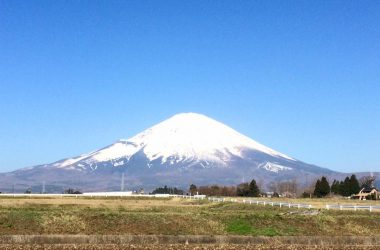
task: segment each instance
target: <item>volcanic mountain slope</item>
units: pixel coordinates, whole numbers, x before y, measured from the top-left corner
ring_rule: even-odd
[[[0,188],[8,187],[15,185],[21,189],[30,186],[38,186],[44,181],[51,188],[56,191],[66,187],[75,187],[84,190],[116,190],[120,188],[120,176],[124,172],[126,188],[132,189],[143,187],[148,190],[161,185],[168,185],[180,187],[186,187],[192,183],[200,185],[212,184],[233,185],[254,178],[264,183],[281,180],[298,179],[299,183],[305,181],[305,177],[312,178],[318,176],[335,174],[333,171],[304,163],[267,147],[239,133],[226,125],[200,114],[190,113],[182,113],[174,116],[146,130],[127,140],[120,140],[113,144],[102,149],[90,153],[44,165],[21,169],[13,172],[0,175],[1,184]]]

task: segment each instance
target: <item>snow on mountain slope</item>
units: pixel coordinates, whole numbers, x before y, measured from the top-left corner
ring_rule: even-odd
[[[275,172],[273,173],[278,173],[280,171],[288,170],[292,170],[292,168],[280,165],[280,164],[273,163],[269,162],[265,162],[265,163],[260,164],[259,163],[258,168],[262,168],[268,171]]]
[[[227,158],[231,155],[242,157],[242,149],[249,149],[256,150],[277,157],[291,158],[256,142],[232,129],[223,124],[203,115],[192,113],[185,113],[176,115],[169,119],[139,134],[127,141],[131,141],[138,145],[145,145],[144,151],[150,160],[153,160],[162,157],[163,161],[172,156],[189,158],[194,157],[201,159],[213,160],[217,161],[221,159],[220,154]]]
[[[102,162],[112,161],[114,166],[122,165],[138,152],[142,151],[150,161],[161,159],[161,163],[165,163],[174,164],[179,162],[192,161],[200,161],[216,163],[220,165],[226,164],[233,157],[244,157],[243,152],[251,150],[275,157],[278,157],[293,161],[294,159],[267,147],[241,134],[229,127],[219,122],[200,114],[192,113],[182,113],[174,116],[146,130],[127,140],[121,140],[105,148],[88,154],[58,162],[52,165],[55,167],[64,168],[72,168],[76,164],[80,167],[79,162],[87,164],[96,164]],[[277,170],[285,170],[285,168],[276,168]]]

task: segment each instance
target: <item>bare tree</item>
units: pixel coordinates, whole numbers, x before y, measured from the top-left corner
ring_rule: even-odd
[[[364,176],[359,179],[359,183],[361,188],[370,188],[374,187],[374,183],[376,178],[375,176]]]
[[[292,180],[285,181],[279,182],[271,182],[268,186],[269,190],[272,192],[278,193],[282,195],[290,197],[294,197],[297,196],[298,192],[298,184],[296,179],[294,179]]]
[[[274,182],[270,182],[267,186],[267,187],[270,192],[279,193],[278,187],[278,183]]]
[[[198,187],[198,191],[201,195],[202,194],[210,196],[236,196],[236,187],[234,186],[221,186],[213,185],[211,186],[202,186]]]

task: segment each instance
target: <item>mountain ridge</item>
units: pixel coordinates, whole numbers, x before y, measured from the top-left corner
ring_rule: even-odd
[[[15,182],[22,186],[35,185],[47,180],[56,187],[75,186],[84,190],[115,190],[119,187],[120,175],[124,173],[128,189],[132,189],[140,187],[151,189],[160,185],[169,185],[181,187],[185,187],[192,183],[203,185],[213,184],[230,185],[238,184],[241,180],[253,178],[261,180],[266,184],[275,181],[297,179],[301,183],[305,183],[305,177],[311,179],[321,175],[339,175],[338,172],[305,163],[263,145],[229,127],[224,124],[203,115],[194,113],[182,113],[173,116],[147,129],[128,139],[121,139],[112,144],[100,149],[75,157],[63,159],[55,162],[22,169],[0,175],[1,183],[10,185]]]

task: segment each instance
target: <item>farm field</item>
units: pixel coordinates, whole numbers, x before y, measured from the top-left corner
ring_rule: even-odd
[[[364,211],[353,211],[319,210],[315,213],[309,214],[308,210],[233,203],[213,203],[206,200],[187,200],[176,198],[93,198],[2,198],[0,200],[0,235],[14,235],[49,234],[122,235],[134,234],[149,235],[240,235],[263,236],[296,236],[300,235],[331,236],[353,235],[358,236],[371,236],[380,235],[380,213]]]
[[[154,198],[138,197],[110,198],[77,198],[73,197],[55,198],[20,198],[0,197],[0,249],[7,249],[137,249],[205,249],[243,249],[284,249],[377,249],[378,246],[365,245],[348,244],[326,246],[285,244],[281,241],[276,241],[263,244],[259,242],[252,245],[241,242],[228,241],[222,244],[209,242],[206,240],[215,235],[223,237],[240,237],[245,236],[279,238],[287,240],[301,238],[302,236],[319,237],[374,237],[380,235],[380,213],[365,211],[345,211],[318,209],[281,208],[277,207],[226,202],[211,202],[207,200],[192,200],[177,198]],[[50,245],[39,242],[32,242],[28,244],[11,244],[5,240],[9,235],[42,236],[76,236],[80,237],[88,235],[99,237],[110,235],[123,237],[130,235],[155,237],[159,235],[177,238],[184,235],[205,238],[206,242],[194,242],[188,245],[183,242],[163,242],[157,242],[153,244],[149,241],[142,244],[127,243],[117,244],[106,242],[99,244],[58,244],[53,240]],[[308,200],[317,203],[326,201],[318,201]],[[291,203],[296,200],[286,200]]]

